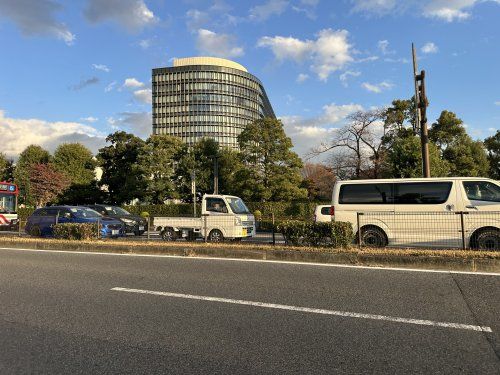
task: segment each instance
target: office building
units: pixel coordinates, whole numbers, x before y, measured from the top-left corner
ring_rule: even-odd
[[[243,66],[235,62],[225,59],[209,57],[192,57],[174,60],[172,67],[157,68],[152,70],[153,134],[166,134],[179,137],[190,146],[203,138],[211,138],[218,141],[220,145],[234,148],[238,147],[237,137],[242,132],[246,125],[259,118],[268,117],[276,118],[262,83]]]

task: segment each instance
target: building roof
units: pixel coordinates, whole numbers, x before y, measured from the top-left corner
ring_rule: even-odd
[[[221,58],[211,57],[189,57],[187,58],[181,58],[173,60],[173,66],[175,67],[195,65],[206,65],[221,66],[240,70],[245,72],[249,72],[245,67],[233,61]]]

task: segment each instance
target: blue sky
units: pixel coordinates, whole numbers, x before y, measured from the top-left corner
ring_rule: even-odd
[[[411,42],[417,45],[420,68],[427,71],[427,90],[430,102],[429,121],[434,121],[443,109],[454,111],[463,119],[472,138],[481,139],[494,133],[500,126],[500,0],[338,0],[257,0],[253,1],[179,0],[0,0],[0,135],[2,151],[13,157],[32,142],[52,150],[61,142],[80,141],[95,151],[104,144],[104,137],[117,129],[129,131],[144,138],[151,132],[150,80],[152,67],[171,66],[173,58],[206,55],[229,58],[242,64],[263,82],[274,109],[301,155],[331,136],[333,129],[341,127],[347,115],[356,109],[386,106],[395,98],[410,98],[413,92],[411,57]]]

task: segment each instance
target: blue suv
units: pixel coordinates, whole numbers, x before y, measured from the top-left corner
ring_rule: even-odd
[[[89,208],[76,206],[53,206],[37,209],[28,219],[25,229],[26,233],[35,236],[40,236],[44,237],[53,235],[53,225],[56,223],[95,223],[99,221],[101,224],[100,236],[104,238],[111,237],[121,237],[125,235],[124,225],[120,220],[108,218]]]

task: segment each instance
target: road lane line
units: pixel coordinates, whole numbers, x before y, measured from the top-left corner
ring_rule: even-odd
[[[328,263],[302,262],[298,261],[282,261],[276,260],[254,259],[228,258],[224,258],[201,256],[192,256],[149,254],[119,253],[81,251],[40,249],[20,248],[12,248],[0,247],[0,250],[18,251],[22,251],[40,253],[59,253],[68,254],[91,255],[119,256],[132,257],[170,258],[186,260],[205,260],[227,262],[240,262],[261,263],[276,264],[299,265],[323,267],[346,268],[358,269],[375,270],[400,271],[407,272],[435,273],[472,275],[487,276],[500,276],[500,273],[490,272],[461,271],[426,269],[419,269],[395,267],[368,266]]]
[[[251,306],[275,309],[337,316],[344,317],[386,321],[409,324],[459,329],[464,330],[469,330],[481,332],[492,332],[491,327],[448,322],[440,322],[428,320],[416,319],[379,315],[341,311],[286,305],[252,301],[223,298],[166,292],[137,289],[124,288],[120,287],[115,287],[110,290],[114,291],[143,294],[197,300]]]

